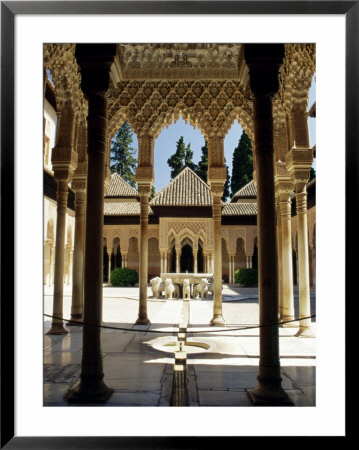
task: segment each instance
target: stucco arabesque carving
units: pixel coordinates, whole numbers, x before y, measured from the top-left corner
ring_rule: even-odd
[[[65,106],[70,104],[74,114],[76,121],[87,123],[86,122],[88,111],[88,104],[81,89],[81,76],[75,55],[75,44],[44,44],[44,71],[49,70],[53,81],[56,96],[57,110],[61,111]]]
[[[286,122],[286,115],[296,108],[306,111],[308,107],[308,95],[316,69],[316,51],[315,44],[285,44],[285,57],[279,73],[279,90],[273,101],[273,108],[274,128],[279,129],[282,124]]]
[[[209,228],[211,219],[204,220],[192,219],[187,218],[186,220],[169,221],[165,221],[161,224],[160,237],[160,247],[165,250],[170,244],[168,236],[171,236],[171,239],[175,238],[176,242],[176,246],[180,246],[180,241],[186,237],[190,237],[195,247],[197,247],[198,240],[201,239],[205,248],[209,247],[211,246]]]
[[[164,126],[169,126],[181,116],[192,125],[198,127],[205,137],[226,135],[236,118],[249,136],[253,138],[253,107],[252,100],[247,98],[247,94],[239,82],[229,81],[174,80],[148,82],[142,80],[122,81],[116,87],[112,86],[107,94],[108,100],[109,133],[114,134],[126,116],[135,133],[139,136],[148,134],[156,138]]]

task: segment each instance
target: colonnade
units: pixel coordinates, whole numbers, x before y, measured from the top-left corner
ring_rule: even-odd
[[[250,85],[254,98],[254,124],[258,219],[258,249],[260,325],[260,355],[258,385],[250,394],[254,404],[291,404],[281,385],[279,355],[278,316],[289,318],[293,316],[290,264],[290,230],[288,190],[275,175],[273,133],[272,99],[278,88],[278,72],[284,56],[284,44],[270,45],[251,44],[245,46],[245,56],[250,76]],[[73,318],[83,317],[83,341],[80,379],[63,397],[70,402],[106,402],[113,390],[104,384],[101,338],[102,308],[103,216],[107,123],[106,94],[110,79],[110,68],[116,53],[116,45],[108,44],[99,45],[77,44],[76,57],[82,73],[81,87],[88,100],[87,183],[85,187],[83,177],[77,180],[76,199],[73,304],[71,313]],[[63,109],[59,126],[60,136],[53,152],[54,175],[57,182],[57,215],[54,302],[53,315],[59,317],[63,314],[63,255],[65,231],[65,217],[69,182],[72,178],[77,166],[77,155],[74,141],[75,123],[71,108]],[[210,255],[206,254],[206,270],[213,267],[214,279],[213,316],[211,322],[212,326],[226,326],[222,313],[222,279],[221,200],[226,173],[224,162],[223,137],[213,136],[208,138],[208,182],[211,191],[214,245],[213,261]],[[309,305],[308,253],[305,185],[309,178],[310,152],[298,134],[296,141],[300,148],[292,146],[286,157],[286,166],[295,190],[298,220],[298,253],[300,293],[300,319],[310,314]],[[139,156],[136,178],[140,199],[139,312],[136,324],[147,325],[151,322],[147,314],[148,200],[153,180],[153,138],[148,135],[139,136]],[[49,334],[67,333],[61,319],[54,319]],[[310,319],[301,320],[299,335],[310,335]],[[278,285],[277,254],[281,255],[280,276],[282,287]],[[276,195],[280,220],[276,221]],[[162,252],[161,257],[161,267],[167,266]],[[234,267],[234,254],[230,258],[230,267]],[[251,266],[251,255],[247,255],[247,266]],[[275,180],[278,188],[275,192]],[[86,220],[84,211],[86,202]],[[281,298],[278,306],[279,293]]]

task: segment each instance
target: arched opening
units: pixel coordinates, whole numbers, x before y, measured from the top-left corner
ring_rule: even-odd
[[[252,261],[252,266],[254,269],[258,269],[258,248],[257,243],[258,245],[257,238],[255,238],[254,245]]]
[[[165,187],[171,181],[171,167],[163,164],[164,154],[166,154],[166,159],[176,153],[176,144],[183,135],[185,146],[190,145],[190,149],[193,153],[192,161],[196,164],[201,160],[202,152],[202,148],[205,144],[205,139],[199,128],[184,121],[181,115],[177,120],[172,122],[168,127],[164,127],[156,138],[154,145],[154,159],[155,185],[156,192]],[[171,144],[170,149],[168,143],[170,142]]]
[[[148,274],[149,278],[160,275],[161,267],[160,263],[161,259],[158,239],[154,237],[151,237],[148,242]]]
[[[109,269],[108,264],[108,260],[107,243],[107,239],[105,238],[103,238],[103,282],[107,282],[109,281],[109,277],[108,270]]]
[[[204,259],[203,248],[203,244],[201,239],[199,239],[198,241],[198,245],[197,262],[197,269],[199,273],[203,273],[204,271]]]
[[[224,282],[228,282],[229,280],[229,257],[226,240],[222,238],[222,280],[223,278]]]
[[[138,241],[136,237],[131,237],[129,241],[128,256],[127,263],[127,267],[134,270],[139,271],[139,256]]]
[[[244,244],[244,240],[241,238],[237,238],[236,247],[236,252],[234,260],[235,266],[235,271],[238,269],[243,269],[247,267],[245,249]]]
[[[176,273],[176,254],[175,241],[173,240],[171,244],[170,259],[170,272],[175,273]]]
[[[194,268],[194,264],[193,251],[192,246],[188,243],[186,243],[182,248],[180,260],[180,272],[183,273],[193,273]]]
[[[113,250],[111,256],[111,271],[118,267],[122,267],[122,257],[120,244],[120,240],[117,236],[113,241]]]

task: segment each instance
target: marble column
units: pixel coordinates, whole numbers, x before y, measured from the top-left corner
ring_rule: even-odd
[[[299,286],[299,313],[300,327],[297,336],[306,337],[314,337],[314,334],[311,328],[311,318],[310,295],[309,268],[308,236],[307,219],[307,198],[306,189],[304,186],[303,189],[296,193],[297,214],[298,234],[298,264]]]
[[[249,68],[251,90],[254,95],[254,126],[258,212],[257,216],[258,234],[259,299],[260,347],[259,373],[257,377],[258,384],[249,394],[255,405],[288,405],[293,404],[281,385],[279,350],[278,309],[277,243],[276,238],[276,226],[274,184],[274,160],[272,98],[279,88],[278,75],[279,68],[283,61],[284,53],[284,44],[245,44],[244,48],[246,61]]]
[[[150,323],[147,313],[147,297],[148,275],[148,217],[149,197],[151,189],[151,183],[146,184],[142,184],[138,186],[138,190],[140,198],[140,206],[141,210],[140,217],[140,231],[139,278],[139,314],[135,324],[146,325]]]
[[[59,116],[59,120],[57,132],[57,142],[52,154],[52,164],[54,173],[54,177],[57,183],[57,219],[56,230],[55,253],[54,282],[53,309],[53,314],[52,325],[47,334],[66,334],[69,330],[63,325],[63,297],[64,275],[65,237],[65,232],[68,192],[68,185],[71,180],[77,165],[78,156],[74,149],[74,141],[75,119],[71,103],[69,100],[63,107]]]
[[[309,268],[308,232],[307,219],[307,196],[306,185],[309,179],[310,173],[310,169],[313,159],[313,151],[309,148],[293,148],[286,154],[286,161],[288,170],[291,174],[291,178],[295,186],[295,192],[297,219],[297,234],[298,238],[297,249],[297,266],[299,293],[299,328],[297,336],[304,337],[315,337],[311,325],[311,317]]]
[[[229,282],[233,284],[234,282],[234,261],[235,255],[229,255],[229,262],[230,264],[229,269],[230,271]]]
[[[222,209],[220,188],[217,192],[213,190],[213,185],[211,188],[212,192],[211,191],[213,202],[212,207],[214,234],[214,265],[213,269],[214,281],[213,304],[213,316],[210,322],[210,326],[225,326],[225,321],[222,314],[222,252],[221,229],[221,223]],[[212,195],[217,193],[219,195]]]
[[[53,305],[53,314],[52,325],[47,334],[51,335],[54,334],[65,334],[69,332],[69,330],[63,326],[63,297],[64,275],[64,264],[65,242],[65,229],[68,193],[68,179],[63,180],[59,179],[57,181],[57,216],[55,250],[54,286]]]
[[[180,248],[176,248],[176,273],[180,273],[180,262],[181,250]]]
[[[106,385],[104,381],[102,347],[102,332],[103,256],[103,219],[105,164],[107,121],[107,109],[106,92],[109,87],[111,65],[116,54],[116,44],[76,44],[76,57],[81,70],[81,87],[88,100],[88,140],[87,155],[88,161],[87,182],[85,252],[84,306],[83,321],[83,337],[81,370],[80,379],[64,394],[64,399],[71,403],[105,403],[114,391]]]
[[[111,265],[112,253],[112,248],[107,247],[108,265],[108,283],[111,283],[111,273],[112,269]]]
[[[193,252],[194,266],[194,273],[197,273],[198,271],[198,250],[194,250]]]
[[[287,321],[294,320],[294,305],[293,282],[292,250],[291,241],[291,202],[289,193],[284,193],[280,195],[280,215],[282,235],[282,243],[281,248],[282,252],[281,259],[282,257],[283,297],[283,303],[282,316],[280,317],[281,321]],[[299,326],[293,322],[284,326]]]
[[[54,265],[54,243],[50,243],[49,246],[49,277],[48,286],[51,286],[53,283]]]

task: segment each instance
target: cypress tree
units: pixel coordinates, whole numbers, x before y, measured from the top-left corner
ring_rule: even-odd
[[[197,167],[195,163],[193,161],[193,152],[191,149],[190,142],[187,147],[186,146],[184,161],[184,167],[189,167],[191,170],[196,171]]]
[[[222,199],[222,201],[226,202],[227,199],[230,195],[230,182],[229,169],[227,165],[226,166],[226,175],[227,173],[226,181],[224,185],[224,189]]]
[[[128,183],[133,187],[136,187],[135,176],[135,171],[137,164],[137,160],[134,156],[136,151],[131,145],[133,141],[133,131],[126,120],[120,128],[111,142],[111,162],[113,163],[110,168],[112,173],[117,173]]]
[[[176,151],[167,161],[168,165],[171,169],[171,179],[175,178],[185,167],[188,167],[195,171],[197,166],[193,162],[193,152],[190,147],[190,143],[186,148],[183,136],[182,135],[178,141],[177,140],[176,147]]]
[[[196,172],[198,176],[206,182],[207,182],[208,161],[208,152],[207,141],[205,141],[205,145],[201,148],[202,153],[201,158],[198,164]]]
[[[235,149],[233,154],[232,165],[232,169],[231,186],[232,196],[240,189],[247,184],[253,179],[253,153],[251,141],[247,134],[243,131],[238,145]]]

